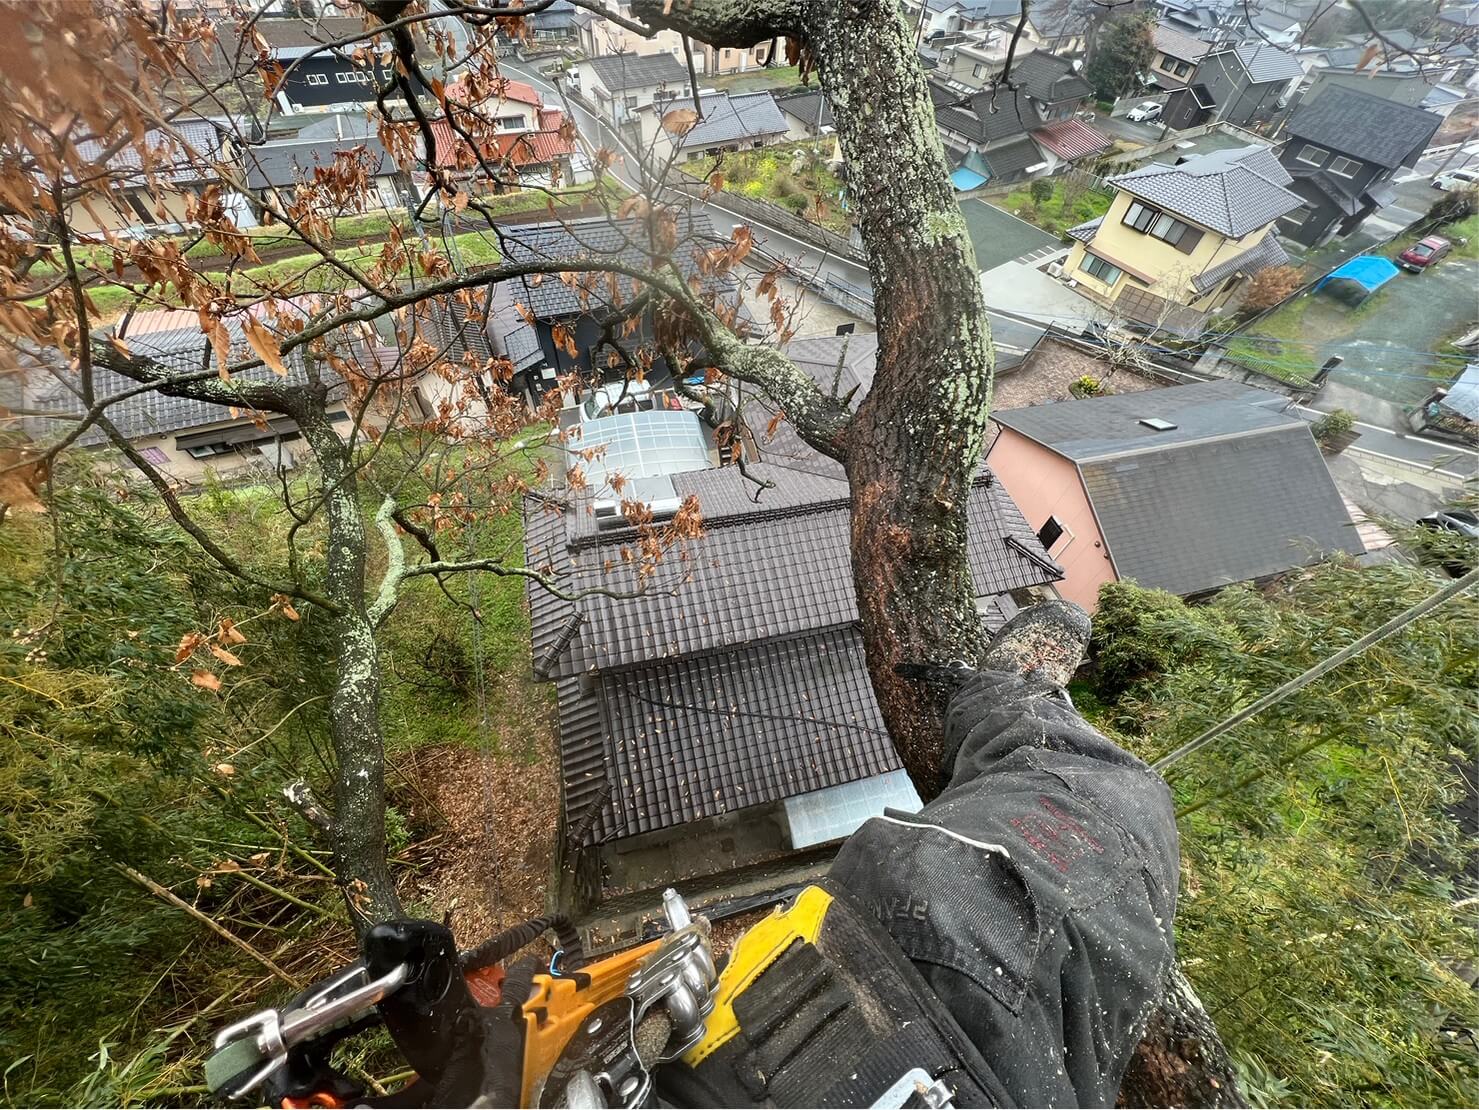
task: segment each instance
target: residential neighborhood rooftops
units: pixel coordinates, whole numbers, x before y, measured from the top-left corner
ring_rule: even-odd
[[[590,66],[602,86],[611,91],[616,91],[665,84],[680,85],[688,82],[688,72],[679,60],[667,53],[640,55],[629,53],[620,53],[586,59],[582,63]]]
[[[702,148],[716,144],[763,137],[787,132],[789,126],[773,95],[766,90],[743,94],[720,93],[700,97],[701,117],[680,139],[678,144],[681,149]],[[678,100],[671,105],[677,108],[691,105],[691,101]]]
[[[1285,187],[1293,181],[1269,147],[1258,145],[1204,153],[1175,166],[1155,162],[1138,170],[1109,179],[1111,185],[1227,236],[1240,237],[1303,205],[1302,198]]]
[[[1040,125],[1040,119],[1025,90],[985,89],[965,97],[948,89],[938,92],[940,86],[932,85],[932,97],[936,105],[936,119],[940,126],[970,141],[988,143],[1020,135],[1025,137],[1027,131]]]
[[[1286,398],[1231,382],[1219,381],[995,412],[992,419],[1076,463],[1118,576],[1184,596],[1280,572],[1331,550],[1359,555],[1364,549],[1306,422],[1282,412]]]
[[[150,171],[163,180],[175,183],[214,180],[218,175],[213,163],[220,155],[222,144],[221,128],[231,126],[228,120],[219,124],[206,119],[180,119],[170,124],[174,134],[168,135],[160,129],[152,129],[146,133],[144,146],[152,153],[165,155]],[[130,171],[139,171],[139,180],[143,181],[143,161],[137,144],[127,144],[111,155],[107,164],[109,174],[125,178]],[[94,162],[102,155],[105,144],[101,139],[86,139],[76,145],[78,161],[83,164]]]
[[[1286,129],[1290,135],[1390,169],[1403,165],[1419,156],[1443,120],[1435,113],[1350,88],[1332,86],[1311,102],[1301,105],[1293,114]]]

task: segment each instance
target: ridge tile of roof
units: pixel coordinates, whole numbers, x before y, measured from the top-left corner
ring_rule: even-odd
[[[1303,205],[1303,199],[1286,187],[1293,179],[1268,146],[1252,145],[1195,156],[1177,165],[1155,163],[1109,179],[1108,183],[1133,195],[1226,236],[1238,238]]]

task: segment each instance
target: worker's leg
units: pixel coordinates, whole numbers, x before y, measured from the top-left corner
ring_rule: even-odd
[[[893,814],[868,822],[845,844],[831,873],[834,882],[878,916],[1020,1104],[1028,1105],[1113,1104],[1123,1073],[1171,962],[1178,842],[1169,794],[1159,776],[1086,724],[1059,693],[1087,638],[1064,607],[1020,614],[986,660],[997,667],[970,677],[952,699],[947,713],[945,791],[916,814]]]

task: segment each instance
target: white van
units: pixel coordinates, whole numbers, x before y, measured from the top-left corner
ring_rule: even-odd
[[[1460,168],[1442,172],[1434,177],[1432,181],[1432,187],[1445,191],[1460,190],[1479,186],[1479,168]]]

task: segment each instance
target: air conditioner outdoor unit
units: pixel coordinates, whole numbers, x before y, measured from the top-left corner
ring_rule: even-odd
[[[1061,262],[1053,262],[1048,265],[1046,269],[1047,274],[1051,277],[1057,278],[1062,276],[1063,270],[1063,266]]]

